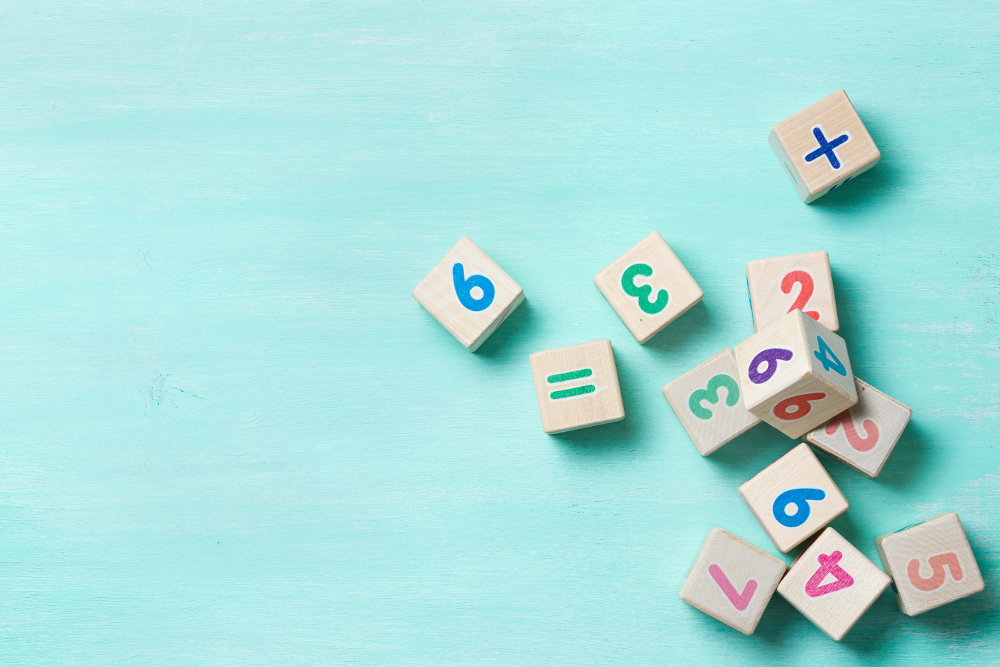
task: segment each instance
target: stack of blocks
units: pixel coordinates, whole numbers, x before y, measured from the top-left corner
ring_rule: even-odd
[[[808,444],[802,442],[738,488],[741,497],[779,553],[785,553],[812,539],[787,569],[783,561],[719,527],[712,527],[681,587],[680,599],[746,634],[752,634],[775,590],[833,640],[840,640],[890,584],[901,612],[912,616],[984,590],[983,580],[958,515],[948,512],[877,538],[874,545],[888,575],[827,524],[849,509],[849,504]],[[818,251],[750,261],[745,268],[754,334],[731,349],[727,348],[662,388],[665,397],[701,455],[709,455],[763,421],[791,438],[799,438],[869,478],[879,475],[912,415],[911,409],[854,376],[846,343],[837,333],[840,326],[828,253]],[[769,142],[803,201],[809,203],[846,183],[878,162],[880,154],[843,89],[839,90],[773,127]],[[464,236],[414,289],[412,296],[469,350],[474,352],[524,299],[523,289],[469,238]],[[645,343],[703,298],[702,290],[660,234],[655,230],[594,276],[594,283],[639,344]],[[618,421],[625,416],[611,341],[598,340],[530,354],[530,363],[543,430],[551,434]]]

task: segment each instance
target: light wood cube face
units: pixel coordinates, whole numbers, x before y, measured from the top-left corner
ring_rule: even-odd
[[[766,607],[786,570],[784,562],[721,528],[713,527],[705,541],[680,590],[680,599],[747,635],[753,633]]]
[[[735,347],[741,389],[745,408],[789,437],[797,438],[857,403],[857,394],[845,343],[842,339],[799,310],[795,310]]]
[[[890,578],[844,538],[832,528],[827,528],[792,564],[777,591],[793,606],[836,642],[840,641],[889,585]]]
[[[663,388],[664,394],[700,453],[704,455],[710,454],[759,423],[760,419],[746,410],[741,399],[735,353],[731,349],[726,349]]]
[[[907,615],[914,616],[984,590],[984,582],[958,515],[953,513],[945,513],[889,534],[879,536],[875,541],[879,555],[892,580],[893,592],[900,610]]]
[[[800,444],[738,488],[740,495],[778,550],[785,554],[848,509],[849,504],[807,444]]]
[[[911,409],[855,377],[855,383],[858,401],[853,407],[837,415],[805,436],[807,442],[854,469],[869,477],[877,477],[899,439],[912,414]]]
[[[500,325],[515,308],[524,301],[523,289],[468,237],[463,237],[412,291],[412,296],[460,342],[471,351],[475,351]]]
[[[530,362],[544,431],[551,434],[618,421],[625,417],[611,343],[608,339],[530,354]]]
[[[809,203],[837,188],[874,166],[882,156],[845,92],[842,88],[774,126],[768,141],[803,201]]]
[[[769,326],[794,309],[799,309],[831,331],[836,332],[839,326],[828,253],[820,251],[751,261],[747,264],[746,275],[755,333]]]
[[[658,232],[654,231],[594,277],[594,282],[639,343],[645,342],[701,299],[704,293]]]

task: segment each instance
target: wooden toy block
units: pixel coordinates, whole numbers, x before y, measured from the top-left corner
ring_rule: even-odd
[[[590,342],[536,353],[529,356],[544,432],[557,433],[618,421],[625,418],[612,347],[609,339]]]
[[[790,437],[797,438],[857,403],[857,394],[846,345],[842,339],[799,310],[794,310],[735,347],[741,392],[746,409]]]
[[[713,527],[688,573],[680,591],[680,598],[685,602],[747,635],[752,635],[766,607],[786,570],[784,562],[721,528]]]
[[[737,379],[738,374],[735,354],[731,349],[726,349],[684,375],[666,385],[662,391],[700,453],[705,457],[759,423],[760,419],[744,408]]]
[[[832,639],[839,642],[889,585],[889,577],[857,549],[832,528],[827,528],[793,562],[777,589],[786,600]]]
[[[842,88],[774,126],[768,138],[769,143],[791,180],[803,202],[810,203],[836,189],[874,166],[880,160],[880,153],[845,92]]]
[[[953,513],[942,513],[924,521],[876,538],[875,545],[883,565],[892,579],[892,589],[900,610],[905,614],[913,616],[984,590],[984,582],[958,515]]]
[[[654,231],[594,277],[594,282],[639,343],[645,342],[701,299],[703,292],[658,232]]]
[[[463,237],[411,292],[412,296],[460,342],[471,351],[475,351],[524,299],[523,289],[468,237]]]
[[[853,407],[837,415],[805,435],[805,440],[814,446],[868,477],[876,477],[898,441],[912,414],[911,409],[855,377],[855,382],[858,401]]]
[[[807,444],[800,444],[739,487],[740,495],[778,550],[786,553],[848,509],[849,504]]]
[[[755,332],[768,327],[793,309],[800,309],[832,332],[836,332],[839,327],[828,254],[824,251],[806,253],[751,261],[746,266],[747,283]]]

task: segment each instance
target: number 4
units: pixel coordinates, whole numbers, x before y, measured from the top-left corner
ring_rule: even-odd
[[[846,369],[844,365],[820,336],[817,336],[819,350],[814,352],[815,357],[823,364],[824,370],[829,371],[833,371],[843,376],[846,376]]]

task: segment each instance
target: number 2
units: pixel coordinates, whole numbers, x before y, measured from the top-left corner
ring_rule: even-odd
[[[868,418],[861,423],[867,435],[863,439],[859,434],[848,409],[826,422],[825,433],[831,436],[835,435],[838,430],[842,425],[849,445],[858,452],[868,452],[878,444],[879,438],[879,430],[877,424]]]
[[[732,407],[738,403],[740,394],[737,382],[731,376],[724,374],[717,374],[708,381],[707,388],[694,391],[689,398],[689,407],[691,411],[697,418],[705,420],[711,419],[714,413],[701,405],[701,401],[706,400],[712,404],[719,403],[718,390],[721,386],[727,389],[726,405]]]
[[[819,311],[806,311],[805,308],[814,292],[814,282],[812,276],[807,272],[803,270],[793,270],[784,276],[780,285],[781,291],[785,294],[790,294],[795,283],[799,283],[801,287],[798,295],[790,307],[787,312],[792,312],[793,310],[800,309],[807,315],[813,319],[818,321],[820,317]]]

